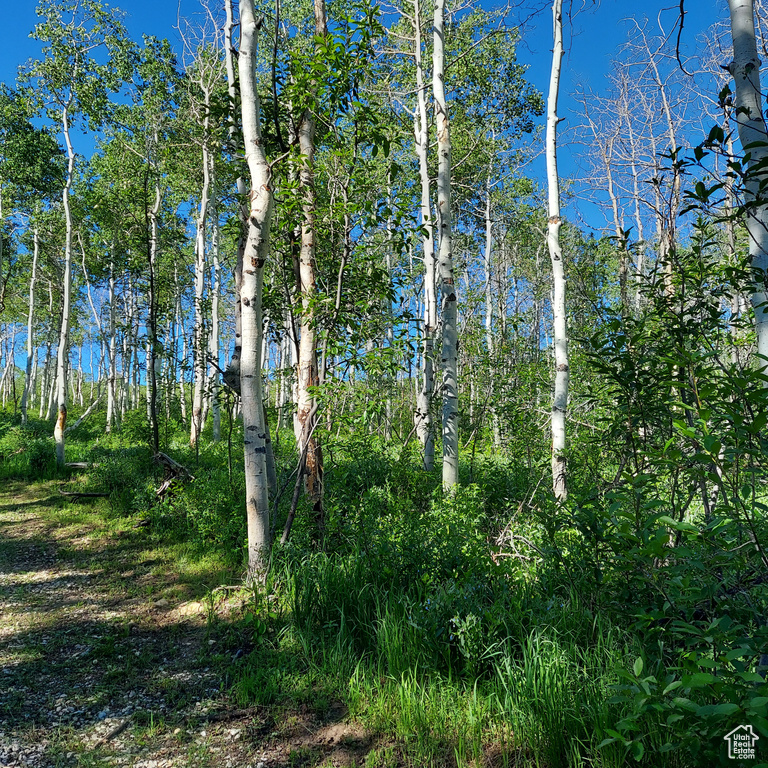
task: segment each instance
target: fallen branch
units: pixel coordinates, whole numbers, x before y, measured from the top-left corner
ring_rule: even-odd
[[[160,486],[156,491],[156,497],[162,500],[176,482],[186,482],[193,481],[195,478],[187,468],[174,460],[166,454],[162,452],[158,452],[154,457],[155,461],[164,467],[165,473],[165,478]]]
[[[98,405],[101,399],[102,395],[100,393],[97,397],[75,423],[66,428],[64,433],[67,434],[75,429],[91,414]]]
[[[115,738],[128,728],[131,722],[131,718],[129,717],[102,737],[96,744],[97,747],[105,744]]]
[[[178,475],[183,475],[189,479],[194,481],[194,477],[187,468],[174,460],[166,454],[162,452],[158,452],[154,457],[155,461],[165,467],[166,471],[171,471]]]
[[[110,493],[106,492],[71,492],[65,491],[60,488],[58,488],[60,495],[67,497],[74,498],[105,498],[110,496]]]

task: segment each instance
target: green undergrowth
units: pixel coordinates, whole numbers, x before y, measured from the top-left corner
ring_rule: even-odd
[[[68,441],[68,459],[89,462],[89,469],[56,472],[51,443],[38,421],[23,427],[9,417],[0,417],[0,473],[4,478],[48,479],[48,487],[103,492],[106,498],[68,504],[57,499],[49,511],[63,523],[77,519],[132,544],[163,586],[144,588],[147,599],[201,597],[209,602],[209,625],[233,651],[210,656],[222,684],[242,706],[261,705],[278,714],[309,709],[322,719],[340,703],[377,738],[365,764],[374,766],[669,766],[728,765],[723,735],[742,723],[768,734],[768,692],[759,658],[768,645],[764,621],[765,588],[738,513],[749,501],[755,510],[763,503],[754,482],[737,510],[729,495],[720,502],[721,513],[706,520],[695,499],[680,513],[663,472],[665,456],[658,453],[656,474],[640,473],[598,495],[590,482],[602,449],[588,446],[571,461],[575,485],[567,504],[556,506],[541,485],[545,468],[471,450],[461,456],[462,486],[444,495],[438,474],[423,471],[414,445],[388,446],[378,438],[326,438],[325,502],[327,518],[324,552],[314,551],[310,512],[302,498],[289,544],[274,547],[267,591],[252,595],[242,614],[223,620],[212,609],[215,587],[239,582],[245,569],[244,477],[237,461],[238,427],[234,424],[230,440],[190,449],[184,431],[167,431],[163,448],[194,475],[174,484],[161,500],[155,493],[165,477],[146,443],[140,415],[134,414],[114,434]],[[276,435],[279,494],[272,498],[276,539],[290,508],[296,459],[290,435]],[[763,517],[750,516],[751,534],[761,539],[766,532]],[[98,544],[72,555],[80,558],[97,557]]]

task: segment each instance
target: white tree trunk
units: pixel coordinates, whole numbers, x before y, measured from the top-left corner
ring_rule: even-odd
[[[213,443],[218,443],[221,438],[221,417],[219,401],[219,376],[218,372],[219,362],[219,308],[221,292],[221,271],[219,257],[220,253],[220,232],[218,210],[215,204],[216,200],[215,185],[212,181],[214,206],[212,213],[212,258],[213,264],[212,283],[211,325],[210,340],[210,355],[215,364],[210,379],[210,394],[213,425]],[[212,162],[212,180],[214,168]]]
[[[753,0],[729,0],[734,58],[728,69],[734,78],[736,91],[735,112],[739,138],[742,148],[748,147],[744,165],[746,172],[746,187],[745,191],[746,215],[753,278],[752,303],[754,309],[757,353],[760,357],[759,366],[765,371],[768,357],[768,291],[766,287],[766,277],[768,273],[768,210],[765,193],[760,187],[766,183],[768,156],[768,134],[762,108],[762,100],[760,80],[760,61],[757,54]]]
[[[438,160],[437,190],[439,234],[438,273],[441,291],[442,348],[442,423],[443,457],[442,479],[444,489],[450,489],[458,483],[458,449],[459,445],[458,426],[458,353],[457,300],[454,276],[452,244],[451,177],[451,146],[448,114],[444,86],[445,68],[444,29],[445,0],[436,0],[434,14],[433,59],[433,93],[434,97]]]
[[[422,244],[424,267],[424,314],[421,388],[418,392],[414,419],[417,436],[421,445],[424,468],[430,472],[434,467],[435,436],[432,420],[432,398],[434,391],[434,337],[437,329],[436,270],[434,247],[434,231],[431,211],[428,157],[429,141],[429,126],[427,112],[426,88],[422,60],[422,47],[421,24],[419,0],[414,0],[414,46],[417,92],[417,107],[414,113],[414,124],[415,146],[418,161],[421,192],[420,213],[421,225],[423,229]]]
[[[38,346],[36,351],[33,355],[33,361],[29,387],[27,405],[28,409],[35,407],[36,399],[37,376],[39,364],[40,352],[41,348]]]
[[[553,283],[553,327],[555,362],[555,384],[552,405],[552,466],[553,488],[556,498],[562,501],[567,497],[566,474],[566,418],[569,378],[565,290],[565,276],[559,234],[561,225],[559,179],[557,167],[557,106],[561,68],[563,53],[562,0],[553,0],[554,44],[547,109],[546,146],[546,156],[548,191],[548,218],[547,241],[552,265]]]
[[[116,365],[117,340],[116,335],[115,288],[114,258],[111,258],[109,268],[109,335],[107,355],[108,359],[107,394],[106,432],[110,433],[116,421],[116,395],[115,388],[117,372]]]
[[[249,223],[240,293],[242,330],[242,354],[240,362],[240,385],[243,414],[248,542],[248,581],[262,580],[266,572],[271,541],[269,519],[269,500],[266,458],[266,435],[262,397],[261,349],[262,323],[262,299],[264,267],[269,255],[269,232],[273,203],[269,163],[266,156],[260,128],[260,105],[256,82],[256,61],[260,21],[256,20],[253,0],[240,0],[241,40],[239,62],[243,135],[251,183]]]
[[[67,374],[69,351],[70,310],[71,298],[71,269],[73,226],[69,198],[75,167],[75,155],[70,139],[68,105],[62,110],[62,125],[66,143],[68,162],[66,180],[62,196],[66,227],[63,282],[63,301],[57,360],[56,395],[58,406],[58,415],[54,431],[57,465],[62,468],[65,463],[65,434],[67,414]]]
[[[241,307],[240,300],[243,262],[247,225],[247,212],[242,205],[238,205],[241,224],[237,247],[237,256],[234,271],[235,308],[234,327],[234,348],[222,379],[231,389],[239,394],[240,370],[240,360],[242,348]],[[232,0],[225,0],[226,20],[224,30],[224,38],[228,93],[228,113],[229,123],[228,134],[231,152],[236,151],[236,85],[234,63],[234,55],[235,51],[232,40],[234,24]],[[238,195],[245,198],[245,181],[239,177],[236,183]]]
[[[493,270],[492,266],[493,246],[493,230],[491,192],[492,163],[489,164],[486,186],[485,227],[485,245],[483,257],[485,276],[485,322],[486,344],[490,364],[489,371],[494,372],[496,363],[493,324]],[[494,376],[491,372],[490,388],[491,392],[489,397],[490,403],[489,409],[491,417],[494,448],[499,449],[501,445],[501,435],[498,414],[495,406],[494,383]]]
[[[297,377],[297,407],[294,425],[297,447],[305,473],[305,490],[313,509],[316,538],[321,542],[324,534],[323,485],[323,463],[321,445],[316,433],[317,419],[317,402],[311,390],[319,385],[315,302],[316,292],[315,260],[316,256],[316,196],[314,186],[314,166],[316,118],[310,109],[305,109],[298,126],[298,135],[301,159],[299,178],[299,191],[302,202],[301,243],[299,263],[299,289],[302,305]],[[315,37],[321,37],[327,34],[324,0],[315,0]]]
[[[178,276],[175,272],[175,279],[177,286],[177,299],[176,312],[177,322],[180,329],[181,343],[181,361],[179,381],[179,393],[182,424],[186,426],[188,417],[187,404],[186,383],[185,383],[187,355],[188,356],[187,337],[183,309],[182,310],[181,291],[178,285]]]
[[[47,415],[46,408],[49,383],[51,352],[50,342],[45,353],[42,375],[41,378],[39,402],[38,413],[38,418],[43,419],[44,415]]]
[[[208,147],[210,124],[210,90],[203,88],[205,114],[203,130],[202,158],[203,172],[203,184],[199,212],[196,225],[195,258],[195,296],[194,305],[195,319],[193,348],[194,362],[194,383],[190,441],[192,447],[196,446],[203,428],[203,399],[205,390],[207,341],[205,334],[205,321],[203,309],[203,298],[205,279],[206,257],[206,231],[211,189],[210,159]]]
[[[25,373],[25,384],[21,402],[21,415],[22,423],[27,424],[27,407],[33,383],[32,372],[34,356],[34,345],[33,332],[35,289],[39,251],[39,235],[36,226],[33,233],[33,260],[29,291],[29,306],[27,322],[27,357]],[[0,232],[0,240],[2,235]]]

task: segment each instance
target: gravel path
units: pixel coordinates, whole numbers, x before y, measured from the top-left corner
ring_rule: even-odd
[[[142,530],[107,533],[77,519],[77,513],[65,508],[51,486],[29,490],[15,483],[0,495],[0,766],[132,766],[139,768],[198,766],[271,768],[279,766],[359,764],[367,751],[368,738],[336,712],[331,722],[315,722],[311,716],[289,716],[290,727],[275,723],[274,714],[263,708],[239,709],[228,693],[225,679],[227,665],[250,651],[219,615],[239,608],[230,600],[216,604],[186,599],[173,574],[162,574],[162,563],[148,553]]]

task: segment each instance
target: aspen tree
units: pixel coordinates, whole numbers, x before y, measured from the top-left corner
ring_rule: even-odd
[[[190,112],[193,120],[201,125],[201,135],[199,140],[202,177],[200,200],[196,222],[194,274],[193,382],[192,415],[190,430],[190,446],[196,448],[206,421],[210,400],[210,375],[208,363],[212,329],[207,329],[204,298],[207,270],[207,250],[209,223],[217,207],[216,195],[215,138],[216,134],[214,92],[220,82],[223,68],[219,53],[220,37],[217,29],[210,26],[214,16],[208,7],[209,23],[198,27],[189,22],[183,30],[182,39],[194,74],[189,81]],[[231,37],[230,26],[225,34],[225,41]],[[210,298],[218,306],[215,297]]]
[[[316,433],[317,417],[317,402],[311,390],[319,384],[316,320],[316,196],[314,184],[316,117],[312,111],[317,107],[312,104],[305,109],[300,119],[297,132],[301,159],[299,174],[299,192],[301,196],[302,218],[298,276],[301,301],[301,316],[297,374],[297,405],[294,428],[298,449],[305,474],[305,491],[313,507],[318,540],[322,541],[325,526],[323,502],[323,462],[321,445]],[[316,37],[325,37],[327,33],[326,9],[324,0],[314,0],[315,32]]]
[[[70,197],[75,171],[76,157],[71,138],[72,119],[79,114],[85,114],[91,123],[98,125],[105,120],[109,92],[117,91],[128,73],[127,66],[130,59],[124,29],[113,11],[97,0],[41,0],[36,10],[42,21],[36,27],[32,37],[48,44],[44,51],[46,58],[31,65],[29,79],[35,83],[38,98],[52,118],[55,114],[65,141],[67,164],[61,199],[65,218],[64,261],[62,271],[62,309],[57,356],[55,392],[58,414],[54,431],[57,464],[63,467],[65,456],[65,434],[67,415],[67,390],[71,304],[73,225]],[[111,59],[105,64],[97,63],[93,52],[100,48],[106,50]]]
[[[439,239],[438,258],[438,278],[440,286],[442,335],[442,420],[443,462],[442,475],[443,487],[447,490],[458,484],[458,353],[457,302],[452,249],[451,173],[451,149],[449,120],[444,86],[445,74],[445,0],[435,0],[433,50],[433,90],[435,110],[438,160],[437,191]]]
[[[422,381],[418,394],[414,417],[417,436],[421,445],[424,468],[429,471],[433,470],[435,441],[431,412],[434,387],[434,338],[437,328],[437,309],[435,280],[436,266],[434,248],[434,227],[431,213],[429,168],[428,164],[429,134],[426,88],[422,59],[421,14],[419,0],[414,0],[414,47],[417,93],[417,107],[414,113],[414,125],[415,147],[418,161],[420,186],[420,215],[422,230],[422,248],[425,273],[424,278],[423,348],[422,357]]]
[[[239,54],[239,67],[243,136],[251,183],[248,234],[245,246],[240,292],[242,333],[242,353],[240,363],[240,386],[243,416],[248,542],[248,582],[264,579],[271,539],[269,520],[269,500],[266,458],[266,437],[262,392],[261,355],[263,329],[262,306],[264,267],[269,256],[269,234],[273,203],[270,168],[266,155],[260,127],[260,104],[256,81],[256,60],[261,20],[256,19],[253,0],[240,0],[241,44]]]
[[[548,215],[547,242],[551,260],[553,280],[553,336],[555,364],[555,381],[552,408],[551,426],[552,434],[552,473],[554,495],[563,502],[567,495],[566,459],[564,454],[566,446],[566,413],[568,398],[569,371],[568,362],[564,264],[559,235],[561,225],[559,179],[557,165],[557,126],[559,121],[557,107],[563,50],[562,0],[553,0],[553,14],[554,42],[549,91],[547,102],[546,156],[548,194]]]
[[[221,289],[220,244],[220,228],[218,207],[216,203],[216,193],[214,187],[212,210],[212,297],[211,312],[212,318],[209,345],[210,355],[217,368],[219,363],[219,344],[220,336],[219,321]],[[216,444],[221,438],[221,418],[218,393],[219,389],[217,372],[214,370],[211,380],[211,396],[213,423],[213,440]],[[212,176],[215,169],[212,162]]]
[[[195,316],[193,350],[194,362],[194,378],[191,425],[190,432],[190,445],[197,448],[200,435],[204,426],[203,411],[206,365],[206,351],[205,322],[203,310],[203,299],[206,269],[206,235],[212,187],[211,170],[211,160],[209,151],[211,86],[205,80],[204,64],[201,60],[199,82],[203,97],[203,122],[202,157],[203,183],[196,226],[195,253],[195,284],[194,307]]]
[[[149,309],[147,321],[148,340],[147,359],[147,388],[149,417],[152,433],[152,442],[155,453],[159,452],[159,422],[157,408],[157,400],[158,386],[157,382],[158,344],[157,318],[158,312],[157,279],[157,264],[159,252],[159,215],[162,199],[162,195],[158,178],[156,176],[154,190],[155,194],[153,203],[147,214],[150,222],[150,236],[148,246],[149,296]],[[158,140],[155,135],[155,145]]]
[[[762,107],[762,98],[760,78],[760,62],[757,51],[753,0],[729,0],[729,5],[733,43],[733,60],[728,67],[735,83],[735,115],[740,143],[746,154],[743,163],[746,173],[745,197],[746,221],[749,238],[749,249],[753,276],[752,301],[755,317],[757,353],[760,357],[759,367],[765,370],[768,353],[768,290],[766,286],[768,271],[768,209],[765,198],[766,168],[768,161],[768,133]]]
[[[33,258],[29,289],[29,300],[27,324],[27,358],[25,372],[25,383],[21,403],[21,415],[22,423],[27,423],[27,406],[33,384],[32,371],[34,355],[33,325],[34,317],[35,287],[36,283],[40,241],[37,226],[33,233]]]
[[[116,285],[114,259],[114,246],[113,244],[109,267],[109,339],[107,351],[108,359],[107,388],[107,401],[106,432],[110,432],[116,420],[116,406],[117,348],[115,292]]]

